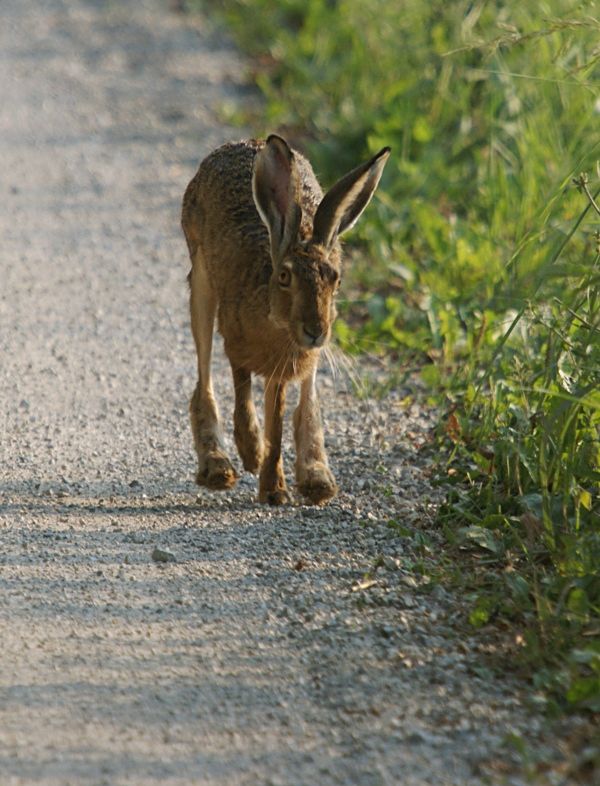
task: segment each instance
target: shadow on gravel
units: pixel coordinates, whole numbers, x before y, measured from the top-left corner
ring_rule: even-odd
[[[14,486],[0,490],[13,498],[0,504],[0,512],[10,524],[2,533],[11,542],[0,558],[0,596],[16,627],[23,608],[27,610],[27,626],[18,634],[26,638],[32,676],[28,681],[10,680],[0,689],[0,703],[10,717],[73,719],[81,728],[80,745],[65,745],[60,726],[50,729],[42,743],[20,748],[18,756],[0,756],[0,771],[6,779],[16,775],[28,783],[87,782],[91,770],[110,783],[128,779],[150,784],[201,776],[209,783],[252,783],[239,775],[253,771],[283,773],[307,771],[326,777],[335,770],[342,782],[381,785],[374,769],[374,753],[361,745],[361,734],[371,735],[380,722],[381,688],[390,669],[388,651],[397,634],[388,630],[373,637],[371,616],[348,616],[354,602],[352,584],[360,575],[345,552],[355,535],[353,526],[332,544],[325,509],[264,509],[243,489],[235,497],[207,496],[200,504],[179,499],[146,499],[130,490],[105,498],[86,495],[45,498]],[[310,722],[328,711],[340,719],[334,735],[324,730],[321,740],[310,737]],[[151,554],[155,543],[174,552],[175,563],[153,564]],[[37,680],[36,662],[55,676],[42,684]],[[181,524],[164,521],[165,513],[183,513]],[[342,757],[352,751],[352,765]]]
[[[0,483],[0,515],[14,513],[79,513],[83,515],[133,515],[138,514],[169,515],[175,513],[190,515],[199,515],[226,511],[233,516],[264,512],[266,518],[281,516],[289,518],[299,514],[306,515],[312,510],[318,516],[323,515],[330,507],[335,509],[339,500],[323,507],[306,504],[298,497],[294,504],[280,507],[270,507],[257,502],[256,479],[244,477],[231,492],[211,492],[200,489],[191,482],[187,484],[158,483],[153,479],[147,482],[136,480],[126,486],[115,483],[73,483],[28,481]]]

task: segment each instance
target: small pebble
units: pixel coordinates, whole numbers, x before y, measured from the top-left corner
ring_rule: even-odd
[[[154,562],[161,563],[175,562],[176,560],[175,556],[170,552],[155,547],[152,552],[151,557]]]

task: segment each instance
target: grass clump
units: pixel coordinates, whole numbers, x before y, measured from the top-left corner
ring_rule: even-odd
[[[441,439],[447,451],[438,469],[451,490],[439,517],[450,541],[470,560],[471,623],[475,629],[496,620],[509,624],[532,677],[556,705],[600,710],[600,256],[599,252],[600,62],[598,3],[550,0],[537,4],[456,0],[229,0],[219,5],[240,42],[254,57],[256,82],[266,98],[265,114],[253,120],[257,133],[278,129],[306,148],[325,185],[385,144],[394,149],[377,196],[354,233],[338,340],[347,351],[393,352],[406,363],[415,361],[444,413]]]

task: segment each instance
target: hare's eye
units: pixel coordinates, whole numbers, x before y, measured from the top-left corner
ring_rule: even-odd
[[[281,269],[279,274],[278,279],[280,286],[285,287],[289,287],[291,280],[291,271],[287,266]]]

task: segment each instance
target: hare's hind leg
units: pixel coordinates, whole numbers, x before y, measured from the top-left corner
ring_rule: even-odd
[[[262,437],[251,393],[251,374],[245,369],[232,365],[235,395],[234,426],[234,435],[237,447],[245,469],[255,474],[259,472],[263,459],[264,449]]]
[[[300,400],[293,417],[296,448],[296,477],[298,490],[313,503],[317,504],[327,501],[337,494],[337,486],[334,476],[329,468],[324,446],[324,440],[315,382],[316,366],[309,376],[301,382]]]
[[[191,424],[198,461],[197,484],[213,489],[228,489],[236,483],[237,476],[224,448],[219,420],[218,408],[213,393],[210,369],[214,323],[216,308],[216,297],[200,260],[197,255],[190,277],[191,294],[190,303],[192,330],[196,346],[198,362],[198,381],[190,403]]]

